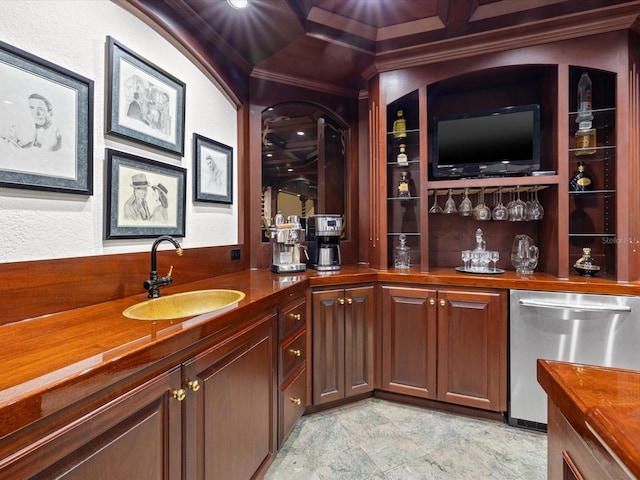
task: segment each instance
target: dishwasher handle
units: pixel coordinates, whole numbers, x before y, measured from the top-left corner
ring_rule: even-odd
[[[619,313],[631,312],[631,307],[626,305],[618,306],[596,306],[594,305],[586,306],[571,304],[562,304],[519,299],[519,304],[526,307],[533,307],[557,309],[568,309],[576,311],[608,312]]]

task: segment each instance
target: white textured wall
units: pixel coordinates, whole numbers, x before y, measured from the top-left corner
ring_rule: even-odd
[[[236,244],[238,240],[237,175],[233,181],[234,205],[193,203],[193,179],[192,136],[194,132],[234,147],[234,174],[237,174],[237,128],[235,108],[205,74],[158,33],[134,15],[108,0],[0,0],[0,40],[77,73],[94,81],[94,195],[88,196],[6,188],[0,188],[0,262],[9,262],[144,251],[150,247],[152,239],[103,241],[105,147],[187,168],[186,237],[179,240],[185,248]],[[149,148],[132,146],[114,139],[104,139],[105,78],[106,72],[105,41],[108,34],[130,49],[186,83],[185,154],[180,161]]]

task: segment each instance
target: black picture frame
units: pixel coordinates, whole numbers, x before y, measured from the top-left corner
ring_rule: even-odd
[[[193,137],[194,172],[194,201],[233,204],[233,148],[224,144],[195,133]]]
[[[106,133],[131,140],[182,156],[184,152],[185,104],[186,84],[127,48],[112,37],[107,36],[107,56]]]
[[[51,191],[87,195],[93,195],[93,81],[67,69],[0,41],[0,135],[0,186],[4,187]]]
[[[186,169],[141,157],[128,153],[106,149],[105,196],[105,224],[104,239],[151,238],[163,235],[171,235],[177,237],[185,237],[186,189]]]

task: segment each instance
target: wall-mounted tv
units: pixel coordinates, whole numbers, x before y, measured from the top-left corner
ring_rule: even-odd
[[[488,111],[467,113],[455,115],[434,117],[433,128],[432,174],[434,178],[472,178],[486,176],[524,176],[540,169],[540,107],[536,104],[506,107]]]

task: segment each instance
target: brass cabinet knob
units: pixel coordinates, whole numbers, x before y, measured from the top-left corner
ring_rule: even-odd
[[[292,398],[294,397],[290,398],[290,401],[294,404],[299,406],[302,403],[300,398]]]
[[[301,350],[299,349],[290,349],[289,351],[293,356],[300,357],[302,354]]]
[[[296,321],[300,321],[302,317],[303,316],[299,313],[293,314],[294,313],[290,314],[290,316],[292,319]]]
[[[434,304],[435,306],[435,299],[431,298],[429,300],[429,305],[433,306]]]
[[[192,390],[193,392],[197,392],[200,388],[200,385],[198,380],[190,380],[192,381],[188,381],[187,384],[188,388]]]
[[[446,307],[446,301],[443,299],[441,299],[440,302],[440,306],[444,307],[445,305]]]
[[[338,302],[340,305],[344,305],[345,304],[345,300],[344,298],[340,298],[339,297]]]
[[[180,402],[184,400],[186,396],[186,391],[183,389],[175,389],[177,390],[173,390],[172,395],[176,400],[180,401]]]
[[[348,298],[347,300],[347,304],[350,305],[354,304],[353,303],[353,299],[352,298]]]

